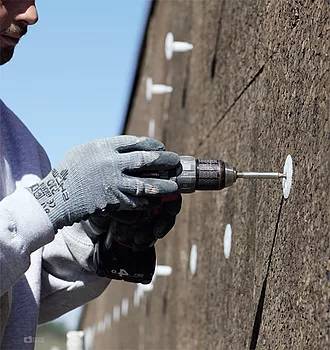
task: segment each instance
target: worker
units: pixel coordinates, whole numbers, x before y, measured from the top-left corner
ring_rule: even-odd
[[[133,136],[121,136],[98,140],[73,148],[58,166],[52,168],[44,150],[25,126],[0,99],[0,341],[0,349],[33,349],[37,325],[52,320],[100,295],[111,281],[111,257],[116,255],[118,249],[126,249],[121,264],[130,264],[133,258],[133,266],[139,266],[138,258],[144,260],[142,266],[154,268],[154,245],[157,239],[163,237],[173,226],[181,205],[181,199],[176,182],[165,179],[150,179],[141,176],[141,172],[169,170],[176,168],[180,162],[177,154],[165,151],[163,144],[153,139]],[[38,16],[34,0],[0,0],[0,65],[10,62],[16,45],[30,26],[37,22]],[[96,244],[108,260],[101,262],[95,251]],[[110,246],[108,236],[109,230],[117,244]],[[171,199],[162,204],[164,195]],[[149,264],[147,256],[151,259]]]

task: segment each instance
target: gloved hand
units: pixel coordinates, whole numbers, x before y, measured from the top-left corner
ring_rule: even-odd
[[[49,217],[56,231],[61,228],[86,219],[92,214],[103,209],[113,213],[119,210],[131,210],[142,209],[148,206],[150,198],[177,192],[177,184],[170,180],[142,178],[130,175],[133,171],[136,176],[138,171],[159,170],[167,170],[176,168],[180,161],[177,154],[170,152],[165,152],[163,144],[153,139],[133,136],[120,136],[111,138],[99,140],[73,148],[66,156],[64,160],[57,168],[52,170],[43,180],[29,188],[32,193],[42,206]]]
[[[90,216],[89,223],[89,235],[94,243],[94,254],[93,261],[96,271],[99,276],[139,283],[150,283],[155,269],[155,251],[154,244],[158,238],[164,237],[171,229],[174,225],[176,216],[180,210],[182,199],[180,194],[176,194],[163,197],[159,200],[152,200],[153,204],[150,203],[150,208],[140,211],[125,211],[117,212],[112,214],[105,211]]]
[[[130,248],[119,244],[117,242],[113,241],[110,248],[106,250],[103,238],[105,237],[101,237],[94,246],[93,262],[95,266],[97,275],[112,279],[123,280],[127,282],[130,282],[147,284],[151,282],[154,274],[156,263],[156,254],[154,246],[142,251],[134,251]]]
[[[168,196],[158,200],[153,201],[153,206],[145,210],[132,212],[126,211],[117,212],[112,215],[107,235],[108,236],[105,242],[106,248],[109,244],[110,240],[114,240],[122,245],[132,248],[134,252],[144,250],[154,245],[158,238],[162,238],[173,228],[177,215],[181,209],[182,199],[180,194],[175,194],[170,197]]]
[[[102,234],[107,236],[104,240],[109,248],[111,239],[121,244],[131,248],[135,251],[143,250],[153,245],[157,239],[162,238],[172,229],[175,223],[176,215],[180,212],[182,201],[181,194],[177,193],[159,198],[149,200],[149,206],[142,210],[130,211],[120,211],[112,213],[105,211],[92,214],[89,219],[90,224],[92,225],[94,234],[90,237],[93,241],[97,241],[97,236]],[[97,231],[98,235],[94,235]]]

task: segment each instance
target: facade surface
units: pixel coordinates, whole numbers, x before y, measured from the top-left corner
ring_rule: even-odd
[[[158,263],[172,266],[172,276],[156,278],[153,291],[144,293],[139,306],[134,307],[132,300],[137,286],[113,281],[105,293],[86,307],[81,322],[81,328],[86,330],[88,345],[93,341],[93,349],[189,350],[194,349],[330,349],[330,329],[329,170],[330,151],[329,146],[329,23],[330,1],[249,0],[245,1],[213,0],[164,0],[154,3],[125,130],[126,134],[147,135],[154,132],[149,120],[154,120],[156,138],[161,139],[169,149],[182,154],[225,160],[243,170],[268,170],[281,171],[288,153],[293,156],[294,176],[290,197],[284,201],[280,181],[239,181],[231,188],[218,192],[208,192],[186,195],[175,227],[164,240],[157,242]],[[176,54],[170,62],[164,58],[164,38],[170,30],[177,40],[192,42],[194,46],[192,53]],[[145,85],[148,75],[157,83],[165,83],[174,87],[172,95],[156,96],[147,104],[145,97]],[[113,307],[121,304],[123,297],[129,300],[128,315],[114,322]],[[224,258],[224,234],[227,223],[232,225],[232,244],[229,259]],[[194,275],[189,270],[190,249],[194,243],[197,247],[197,269]]]

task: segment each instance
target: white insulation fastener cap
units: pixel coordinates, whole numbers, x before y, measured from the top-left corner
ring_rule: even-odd
[[[113,321],[118,322],[120,319],[121,310],[120,306],[116,305],[115,307],[114,305],[113,312]]]
[[[156,276],[165,276],[163,277],[170,276],[172,273],[172,267],[165,265],[157,265],[155,269],[155,272]]]
[[[175,41],[173,35],[170,31],[166,36],[165,41],[165,47],[164,45],[165,51],[165,55],[167,59],[167,60],[171,60],[173,56],[173,53],[178,52],[185,52],[189,51],[193,49],[193,45],[191,43],[180,41]]]
[[[70,350],[83,350],[84,346],[84,331],[70,331],[66,333],[67,341],[67,349]]]
[[[128,298],[124,298],[123,300],[122,298],[121,307],[121,312],[123,316],[127,316],[128,315],[129,305],[129,300]]]
[[[192,274],[193,275],[196,273],[197,269],[197,245],[195,244],[193,244],[191,248],[190,255],[190,271]]]
[[[146,80],[146,99],[149,103],[152,99],[152,96],[155,94],[159,95],[171,93],[173,92],[173,87],[168,85],[162,84],[154,84],[152,78],[148,77]]]
[[[150,119],[148,127],[148,135],[150,138],[154,138],[155,136],[155,130],[156,126],[155,119]]]
[[[227,260],[230,256],[232,240],[232,228],[230,224],[227,224],[225,229],[224,238],[224,255]]]
[[[289,154],[286,159],[284,166],[283,172],[286,176],[286,178],[283,178],[282,182],[283,194],[284,198],[286,199],[289,197],[292,185],[293,171],[293,161],[291,155]]]

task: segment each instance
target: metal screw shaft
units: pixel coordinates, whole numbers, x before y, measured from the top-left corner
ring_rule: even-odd
[[[274,172],[237,172],[236,176],[238,177],[236,178],[247,178],[266,179],[277,179],[286,178],[286,175],[282,173]]]

